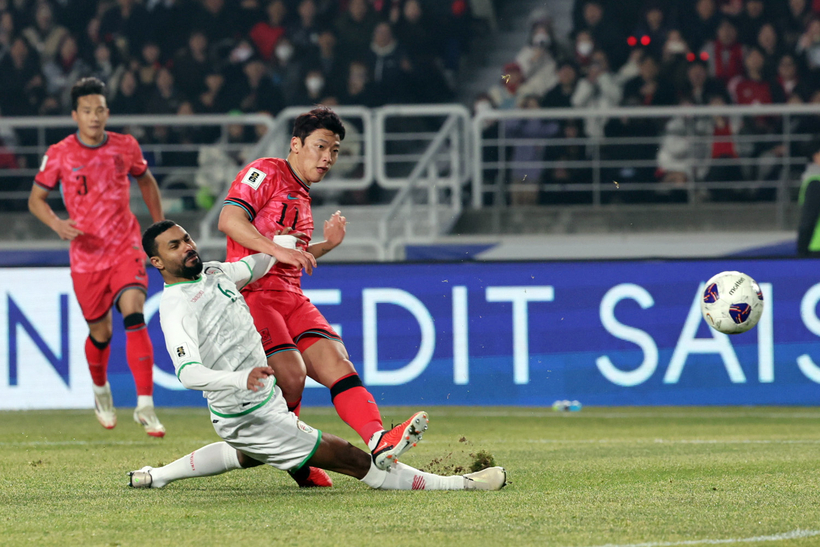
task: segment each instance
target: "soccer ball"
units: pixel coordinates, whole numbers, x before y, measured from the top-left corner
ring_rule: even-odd
[[[764,305],[763,296],[759,285],[748,275],[735,271],[725,271],[714,276],[707,281],[705,290],[702,295],[701,306],[702,315],[709,325],[720,332],[727,334],[738,334],[748,331],[756,325],[761,317]]]

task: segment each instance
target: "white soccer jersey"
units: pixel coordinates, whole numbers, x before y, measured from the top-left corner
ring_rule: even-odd
[[[262,343],[240,289],[266,274],[275,261],[270,255],[255,254],[233,263],[208,262],[204,264],[203,274],[195,280],[165,285],[160,305],[160,317],[167,348],[180,381],[186,388],[203,391],[212,412],[219,416],[232,417],[247,414],[268,401],[274,394],[275,380],[271,377],[264,380],[265,387],[255,392],[247,389],[247,379],[251,369],[267,365]]]

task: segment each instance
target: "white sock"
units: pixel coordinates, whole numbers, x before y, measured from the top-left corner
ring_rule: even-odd
[[[102,386],[98,386],[92,383],[92,389],[94,394],[99,395],[105,395],[105,394],[110,392],[110,385],[108,381],[106,381],[106,383]]]
[[[375,448],[381,436],[386,430],[382,430],[375,432],[367,443],[368,449],[372,452]]]
[[[236,450],[225,442],[216,442],[201,448],[163,467],[155,468],[150,471],[153,488],[161,488],[169,483],[180,479],[210,476],[241,468]]]
[[[139,395],[137,402],[137,408],[143,408],[147,406],[154,406],[153,399],[151,395]]]
[[[376,489],[391,490],[464,490],[465,480],[463,476],[442,476],[421,471],[399,462],[394,463],[390,471],[379,470],[371,461],[371,468],[362,481],[369,486]]]

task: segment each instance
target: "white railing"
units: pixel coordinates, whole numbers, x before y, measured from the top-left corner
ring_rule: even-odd
[[[820,109],[815,105],[757,105],[751,106],[665,107],[623,107],[608,109],[560,109],[492,110],[479,113],[472,119],[472,207],[479,208],[489,205],[503,207],[510,201],[515,202],[515,192],[541,192],[542,200],[549,202],[551,196],[575,193],[584,202],[598,207],[612,200],[663,201],[671,196],[691,204],[717,196],[728,201],[735,195],[767,195],[766,199],[775,199],[781,212],[788,203],[799,172],[806,160],[801,147],[820,127]],[[517,120],[538,121],[542,124],[555,123],[553,130],[561,131],[573,120],[579,127],[596,128],[592,136],[563,133],[546,135],[551,129],[537,124],[527,130],[516,126]],[[604,127],[610,119],[627,127],[626,136],[610,136]],[[674,179],[658,180],[655,174],[669,166],[681,170]],[[515,161],[518,147],[529,147],[527,161]],[[583,176],[564,180],[549,176],[559,171],[563,175],[572,171]],[[644,123],[650,131],[629,130],[631,123]],[[714,129],[726,123],[732,132],[724,135]],[[720,157],[717,152],[729,148],[737,153]],[[618,173],[640,173],[625,181]],[[560,154],[574,146],[575,154]],[[727,178],[727,172],[741,175]]]

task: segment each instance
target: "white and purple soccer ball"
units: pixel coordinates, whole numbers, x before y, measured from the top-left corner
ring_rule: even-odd
[[[735,271],[726,271],[718,274],[709,279],[703,292],[701,302],[701,309],[703,317],[710,326],[720,332],[727,334],[738,334],[748,331],[757,324],[762,314],[764,306],[763,296],[760,288],[756,281],[746,274]]]

